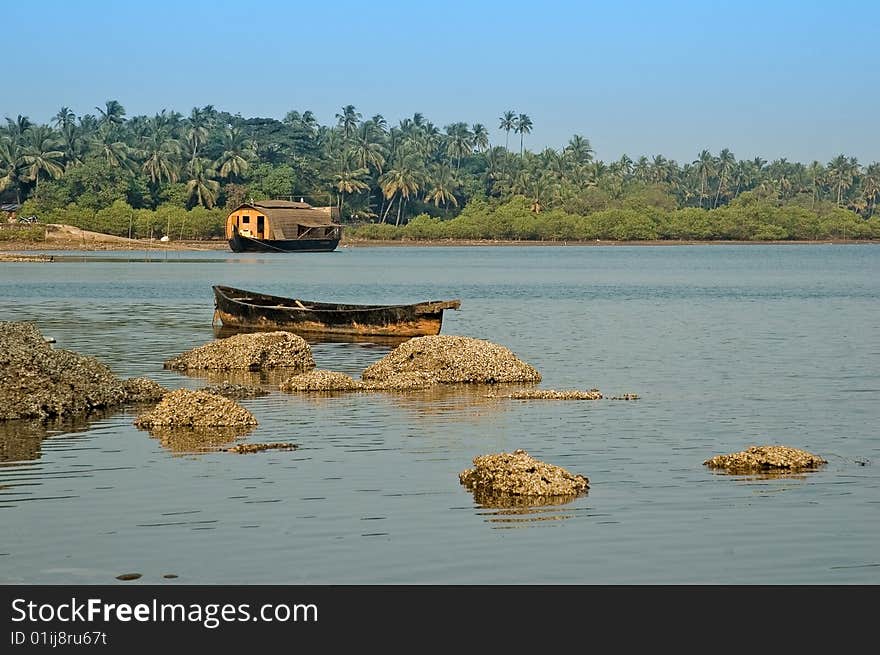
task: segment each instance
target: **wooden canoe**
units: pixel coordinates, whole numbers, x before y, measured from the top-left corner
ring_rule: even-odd
[[[460,309],[460,300],[430,301],[404,305],[361,305],[318,302],[277,296],[220,285],[212,286],[215,298],[215,323],[218,318],[224,327],[264,330],[283,330],[305,335],[326,336],[374,336],[409,337],[435,335],[440,332],[444,309]]]

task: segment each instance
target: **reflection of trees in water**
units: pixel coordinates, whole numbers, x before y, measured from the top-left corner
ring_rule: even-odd
[[[217,451],[226,447],[236,440],[245,436],[253,431],[254,427],[232,428],[219,427],[201,428],[180,428],[154,427],[149,430],[150,436],[159,440],[161,445],[175,454],[193,454]]]
[[[587,493],[553,496],[532,496],[490,493],[483,491],[473,490],[473,495],[478,510],[493,510],[477,513],[486,517],[486,521],[505,528],[523,527],[527,524],[538,522],[557,521],[573,518],[574,513],[560,512],[558,507],[568,504]]]
[[[49,437],[67,433],[83,432],[89,429],[93,423],[111,415],[114,411],[97,411],[84,416],[68,417],[61,419],[0,421],[0,463],[13,462],[22,462],[36,460],[41,457],[41,445],[43,440]]]

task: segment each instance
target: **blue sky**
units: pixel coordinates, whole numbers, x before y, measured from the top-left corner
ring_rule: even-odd
[[[880,160],[880,39],[877,35],[880,2],[832,0],[612,2],[537,0],[416,2],[394,0],[307,2],[203,0],[132,2],[41,0],[3,3],[7,49],[5,90],[0,99],[0,116],[24,115],[45,123],[65,104],[80,116],[111,98],[121,102],[129,116],[208,105],[247,117],[283,117],[288,110],[312,110],[322,124],[332,123],[343,105],[353,104],[366,118],[380,112],[392,124],[418,111],[440,127],[455,121],[486,124],[494,144],[505,143],[498,119],[508,109],[531,116],[535,128],[525,139],[527,149],[561,148],[574,133],[589,138],[600,160],[660,154],[683,163],[694,159],[700,150],[730,148],[737,157],[826,162],[841,152],[867,163]]]

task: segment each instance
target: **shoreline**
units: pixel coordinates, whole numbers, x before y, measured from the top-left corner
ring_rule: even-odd
[[[180,251],[222,251],[231,252],[226,239],[187,240],[164,242],[156,240],[138,240],[82,230],[68,226],[57,226],[61,229],[48,231],[46,241],[0,241],[0,261],[50,261],[51,257],[26,254],[36,252],[105,251],[157,252]],[[843,239],[753,241],[717,240],[649,240],[627,241],[600,240],[590,241],[552,241],[472,239],[411,239],[389,240],[355,239],[343,237],[337,249],[388,247],[591,247],[648,246],[707,246],[740,245],[754,246],[767,245],[862,245],[879,244],[880,240],[865,239],[861,240]]]

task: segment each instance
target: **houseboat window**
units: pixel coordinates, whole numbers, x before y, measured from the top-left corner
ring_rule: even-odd
[[[246,215],[242,216],[242,222],[245,223],[249,223],[250,219],[250,217]]]

